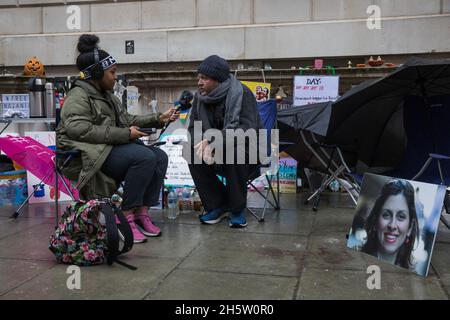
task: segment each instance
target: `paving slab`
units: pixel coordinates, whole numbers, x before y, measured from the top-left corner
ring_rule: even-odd
[[[435,244],[431,258],[431,263],[433,268],[439,276],[443,282],[444,286],[450,286],[450,244],[444,243],[435,243]]]
[[[271,300],[292,299],[295,291],[297,281],[297,277],[285,277],[261,275],[219,272],[203,271],[181,269],[177,269],[167,278],[161,286],[145,299],[170,299],[193,300],[238,300],[242,299],[259,300]]]
[[[371,276],[364,271],[333,270],[310,268],[306,268],[301,276],[297,297],[297,299],[381,299],[400,299],[404,300],[417,299],[448,299],[448,296],[436,277],[428,277],[424,279],[418,276],[409,274],[381,272],[380,284],[382,289],[368,289],[367,284],[367,279]]]
[[[9,259],[0,259],[0,297],[7,292],[24,283],[32,279],[38,275],[46,271],[56,265],[56,260],[55,262],[47,261],[40,261]]]
[[[43,223],[5,237],[0,240],[0,258],[26,259],[33,260],[50,260],[54,262],[55,258],[48,248],[50,236],[54,231],[54,224]]]
[[[320,210],[316,215],[312,235],[317,236],[323,235],[331,233],[340,233],[346,235],[349,231],[352,225],[353,219],[353,213],[349,209],[335,208],[326,208],[328,209]]]
[[[14,219],[3,217],[0,220],[0,240],[8,236],[21,232],[25,231],[25,230],[34,228],[38,225],[45,223],[49,224],[51,222],[46,220],[38,219],[20,218]]]
[[[179,267],[183,268],[214,271],[276,275],[295,276],[300,274],[303,267],[303,263],[307,238],[302,236],[280,235],[270,235],[242,232],[238,232],[233,233],[227,232],[217,232],[211,233],[211,237],[200,246],[193,251]]]
[[[207,228],[211,226],[202,225],[199,223],[196,225],[172,223],[166,223],[164,224],[159,224],[162,231],[162,235],[158,237],[148,237],[146,243],[136,244],[133,248],[132,253],[137,256],[160,258],[181,258],[187,256],[191,251],[209,238],[214,228]]]
[[[123,258],[122,261],[135,265],[139,269],[134,271],[128,269],[118,264],[93,266],[80,268],[80,289],[69,289],[67,285],[69,277],[73,276],[73,273],[67,273],[68,265],[58,265],[2,296],[1,299],[76,299],[88,300],[109,299],[115,300],[118,299],[143,299],[153,287],[157,286],[175,267],[180,261],[176,259],[160,259],[129,257],[129,259]]]

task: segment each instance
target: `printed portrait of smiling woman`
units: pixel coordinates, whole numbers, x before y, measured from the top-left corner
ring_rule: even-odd
[[[418,224],[415,203],[414,187],[408,182],[404,180],[393,179],[387,182],[383,187],[380,195],[377,199],[368,217],[366,225],[367,241],[361,250],[378,258],[408,269],[413,269],[415,264],[411,253],[417,240],[418,230]]]

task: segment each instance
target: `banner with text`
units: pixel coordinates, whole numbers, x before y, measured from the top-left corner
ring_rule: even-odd
[[[294,106],[299,106],[318,103],[326,102],[330,101],[334,101],[338,98],[339,82],[339,76],[295,76],[294,81]]]

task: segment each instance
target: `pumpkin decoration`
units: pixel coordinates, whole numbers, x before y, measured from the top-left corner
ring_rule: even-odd
[[[34,56],[33,58],[29,59],[26,63],[24,67],[24,75],[29,76],[44,76],[45,74],[45,68],[43,64]]]

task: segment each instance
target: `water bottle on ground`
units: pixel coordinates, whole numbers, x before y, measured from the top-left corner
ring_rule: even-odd
[[[168,219],[174,219],[176,218],[178,213],[177,206],[177,196],[175,192],[171,189],[167,197],[167,215]]]
[[[189,187],[187,186],[185,186],[182,190],[181,195],[181,199],[179,199],[179,206],[180,212],[188,212],[192,211],[192,206],[191,191]]]
[[[329,185],[330,190],[334,192],[335,192],[339,191],[340,187],[339,182],[337,180],[333,180]]]
[[[193,209],[195,211],[201,211],[203,206],[198,192],[199,191],[195,190],[194,191],[192,195],[192,199]]]

